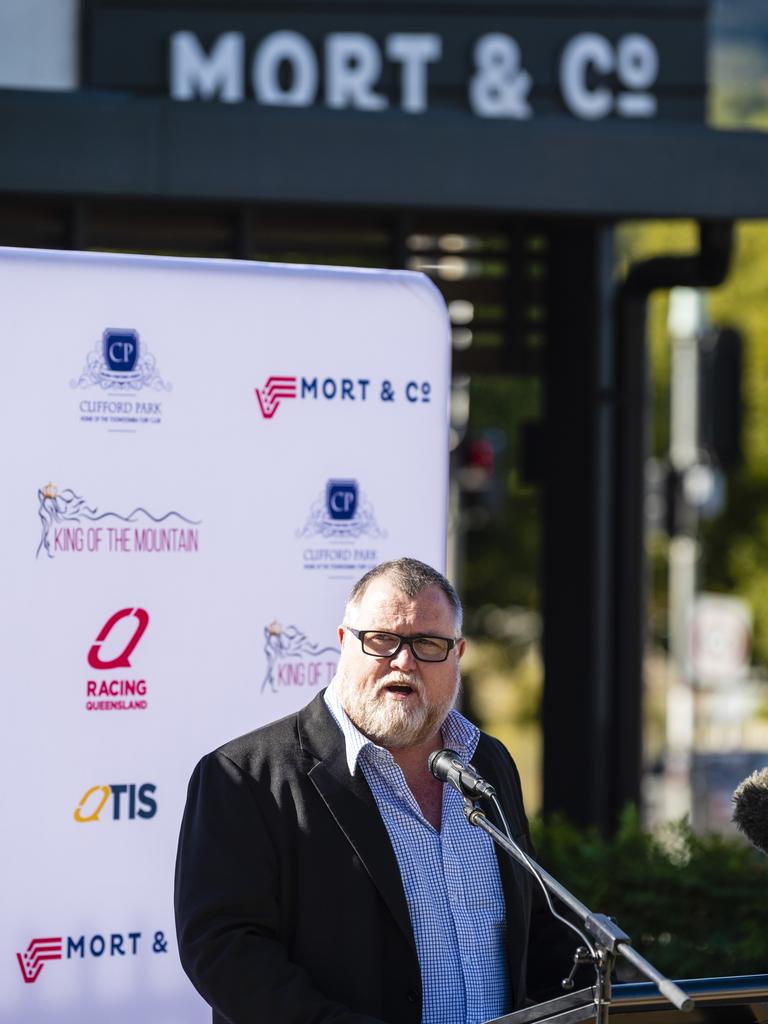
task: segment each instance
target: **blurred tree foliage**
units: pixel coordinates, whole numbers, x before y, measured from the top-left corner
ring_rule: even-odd
[[[539,419],[540,383],[532,378],[511,378],[473,377],[470,390],[471,432],[476,436],[492,430],[505,440],[497,458],[496,473],[501,494],[496,509],[482,528],[468,530],[465,537],[465,576],[462,587],[462,597],[469,611],[490,603],[501,606],[519,605],[530,608],[539,607],[539,510],[538,491],[521,480],[521,431],[523,423]]]
[[[531,825],[539,862],[594,912],[608,912],[629,935],[635,948],[665,974],[679,978],[765,973],[768,968],[768,859],[748,846],[740,837],[695,834],[686,822],[676,823],[659,837],[642,830],[635,808],[627,808],[615,837],[606,840],[595,831],[581,831],[560,818]],[[634,979],[620,975],[621,981]]]

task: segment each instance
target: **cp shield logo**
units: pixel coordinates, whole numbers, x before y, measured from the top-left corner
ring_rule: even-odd
[[[129,608],[120,609],[110,617],[101,629],[88,653],[88,663],[93,669],[106,670],[114,668],[130,667],[130,657],[144,633],[149,621],[148,613],[142,608]],[[110,658],[103,658],[101,654],[102,645],[107,639],[117,624],[128,617],[133,617],[136,621],[133,633],[123,647],[121,651]]]
[[[326,492],[326,503],[329,517],[334,520],[349,520],[353,519],[357,510],[358,500],[358,483],[353,480],[328,480]]]
[[[129,373],[133,371],[139,358],[139,339],[138,334],[135,330],[125,329],[106,329],[103,335],[103,354],[105,363],[110,371],[121,373]]]

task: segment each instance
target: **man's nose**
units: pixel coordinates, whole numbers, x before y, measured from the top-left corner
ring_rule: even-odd
[[[413,669],[417,663],[410,646],[404,642],[396,655],[391,658],[391,664],[398,668],[407,669]]]

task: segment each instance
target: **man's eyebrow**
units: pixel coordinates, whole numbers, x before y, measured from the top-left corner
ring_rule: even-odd
[[[374,627],[368,629],[360,630],[360,632],[374,632],[387,633],[393,635],[410,639],[421,638],[451,639],[451,637],[447,637],[443,634],[427,632],[420,632],[409,634],[398,633],[394,630]]]

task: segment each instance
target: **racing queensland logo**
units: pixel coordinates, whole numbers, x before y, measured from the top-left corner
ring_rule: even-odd
[[[163,379],[159,372],[154,355],[150,352],[135,329],[110,327],[104,330],[101,338],[88,353],[79,376],[70,381],[70,388],[79,391],[91,391],[92,395],[79,399],[78,412],[81,422],[103,426],[112,431],[133,432],[146,425],[156,425],[162,423],[163,409],[159,396],[172,390],[172,385]]]
[[[141,711],[147,709],[148,682],[145,676],[135,670],[132,660],[136,649],[149,623],[149,615],[145,609],[138,607],[125,607],[113,613],[104,623],[96,635],[88,651],[87,660],[90,672],[86,682],[86,698],[85,707],[87,711]]]
[[[38,513],[42,531],[36,552],[36,559],[44,553],[50,560],[60,555],[87,557],[102,553],[125,555],[164,554],[196,554],[199,549],[199,520],[192,519],[175,510],[166,511],[157,516],[140,505],[125,514],[114,511],[102,511],[71,488],[60,489],[51,482],[37,491]]]
[[[327,645],[313,641],[296,625],[285,625],[275,620],[263,629],[266,670],[261,685],[261,692],[270,692],[276,694],[289,688],[327,686],[334,676],[340,651],[337,646]]]
[[[304,570],[326,574],[332,579],[358,578],[381,560],[375,541],[385,537],[386,533],[378,524],[372,503],[361,489],[357,480],[349,478],[330,478],[312,503],[303,526],[295,531],[295,535],[301,542],[301,559]]]

